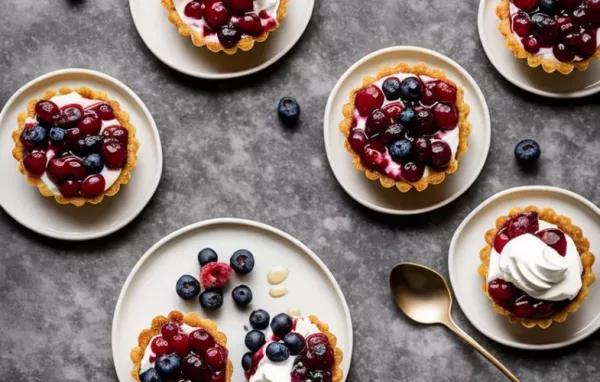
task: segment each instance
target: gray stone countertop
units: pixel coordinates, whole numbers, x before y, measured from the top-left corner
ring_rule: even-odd
[[[245,78],[216,82],[191,79],[166,67],[148,51],[133,25],[127,0],[78,1],[3,0],[0,5],[0,106],[27,81],[55,69],[77,67],[99,70],[124,81],[145,101],[159,126],[164,152],[164,170],[161,184],[149,205],[132,224],[105,239],[79,243],[55,241],[33,234],[0,210],[0,325],[0,381],[116,381],[110,343],[111,319],[119,291],[132,267],[151,245],[178,228],[208,218],[231,216],[257,220],[287,231],[314,250],[332,270],[346,296],[354,322],[355,347],[348,381],[412,381],[505,380],[494,367],[442,327],[421,327],[410,322],[394,307],[385,281],[392,266],[405,259],[435,267],[447,277],[447,250],[454,230],[472,209],[492,194],[514,186],[538,184],[565,187],[599,204],[598,174],[600,145],[598,96],[576,101],[554,101],[533,96],[512,86],[495,71],[482,50],[476,27],[478,1],[317,0],[313,18],[303,38],[287,56],[265,71]],[[339,77],[354,62],[376,49],[403,44],[420,45],[448,55],[468,70],[482,89],[490,108],[493,130],[491,149],[484,171],[469,191],[449,206],[414,218],[385,216],[363,208],[342,191],[329,168],[322,140],[323,116],[327,97]],[[542,352],[519,351],[496,344],[476,331],[455,307],[456,321],[525,381],[597,380],[600,372],[600,333],[562,350]],[[538,172],[524,174],[514,162],[512,149],[521,138],[536,138],[545,150]],[[295,131],[280,126],[274,109],[280,97],[290,94],[298,98],[303,110],[301,125]],[[244,166],[231,165],[230,156],[246,157]]]

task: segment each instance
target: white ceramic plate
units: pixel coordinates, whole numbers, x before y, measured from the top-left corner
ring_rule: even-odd
[[[498,30],[500,22],[495,13],[496,6],[501,2],[497,0],[481,0],[478,15],[478,28],[481,41],[488,58],[502,76],[515,85],[529,92],[543,96],[555,98],[575,98],[582,97],[597,93],[600,89],[600,63],[593,59],[587,71],[581,72],[577,70],[567,76],[559,73],[548,74],[541,67],[535,68],[530,68],[525,60],[516,58],[513,53],[505,47],[505,40]]]
[[[348,376],[353,346],[352,323],[347,303],[334,277],[323,263],[312,251],[290,235],[264,224],[240,219],[216,219],[202,222],[183,228],[161,240],[142,257],[130,273],[122,289],[115,310],[112,329],[112,344],[115,367],[120,381],[130,381],[131,362],[129,356],[130,350],[137,345],[137,337],[140,331],[149,325],[153,317],[166,314],[174,309],[186,312],[194,311],[217,322],[219,329],[227,335],[230,358],[234,365],[233,382],[246,382],[240,360],[247,351],[244,344],[245,332],[244,325],[248,325],[249,314],[256,309],[265,309],[273,316],[294,307],[300,308],[303,315],[315,314],[330,325],[332,331],[339,339],[339,347],[343,350],[344,358],[342,365],[344,376]],[[224,306],[215,313],[204,312],[197,299],[187,302],[179,298],[175,291],[175,283],[182,274],[191,274],[197,277],[200,269],[197,259],[198,250],[209,246],[218,252],[220,262],[228,262],[233,252],[241,247],[249,250],[255,255],[256,263],[253,272],[242,278],[234,274],[224,294]],[[283,284],[289,288],[288,295],[277,299],[270,297],[267,273],[274,265],[289,268],[290,274]],[[254,298],[250,306],[244,310],[237,308],[231,296],[231,290],[242,282],[252,289]]]
[[[555,323],[548,329],[533,328],[528,330],[520,325],[510,324],[506,318],[493,312],[489,300],[481,290],[482,278],[477,274],[477,269],[480,264],[479,252],[485,245],[484,234],[493,227],[498,216],[504,215],[512,208],[533,205],[540,207],[552,207],[558,213],[571,217],[574,223],[582,228],[584,235],[591,239],[591,253],[600,254],[600,244],[597,239],[600,235],[600,209],[586,199],[572,192],[563,189],[544,186],[529,186],[506,190],[491,197],[478,206],[461,224],[454,235],[449,250],[449,271],[451,283],[458,302],[465,315],[478,330],[490,338],[505,345],[525,349],[551,349],[563,347],[584,339],[600,327],[600,286],[597,282],[591,285],[589,299],[583,303],[578,312],[570,315],[565,323],[559,324]],[[598,269],[597,262],[593,269],[597,275]]]
[[[165,64],[178,71],[194,77],[209,79],[229,79],[248,75],[264,69],[276,62],[288,52],[298,41],[306,29],[311,18],[314,6],[314,0],[291,0],[288,5],[288,15],[281,23],[280,27],[263,43],[257,43],[253,49],[247,52],[239,52],[232,56],[221,53],[215,54],[204,47],[200,48],[194,46],[190,38],[181,36],[175,26],[168,21],[166,11],[159,0],[129,0],[132,16],[137,29],[142,39],[153,54]]]
[[[34,80],[25,85],[10,98],[0,114],[0,152],[2,156],[0,163],[0,173],[4,186],[0,188],[0,206],[17,221],[28,228],[42,235],[62,240],[86,240],[102,237],[114,232],[128,224],[142,211],[153,195],[159,183],[162,172],[162,148],[156,124],[148,109],[137,95],[123,83],[103,73],[81,69],[67,69],[49,73]],[[123,186],[117,196],[105,198],[99,205],[88,205],[78,208],[71,205],[60,205],[51,198],[46,198],[41,195],[36,187],[29,185],[24,176],[17,170],[18,164],[12,156],[13,141],[11,134],[17,127],[17,115],[26,111],[28,102],[32,99],[40,98],[47,89],[59,89],[66,86],[74,88],[84,86],[107,92],[110,98],[119,101],[124,110],[130,114],[131,121],[137,130],[136,135],[141,145],[138,154],[138,162],[129,184]]]
[[[324,140],[329,163],[336,178],[344,190],[354,199],[366,207],[384,213],[399,215],[407,215],[423,213],[439,208],[453,201],[466,191],[478,177],[485,163],[490,148],[491,126],[488,108],[483,94],[471,76],[454,61],[436,52],[422,48],[409,46],[397,46],[377,51],[363,58],[344,73],[331,92],[325,112],[324,123]],[[378,181],[369,181],[363,172],[356,170],[352,163],[351,156],[345,149],[343,143],[345,138],[339,129],[339,123],[343,120],[342,109],[343,105],[348,102],[350,90],[361,86],[363,77],[376,74],[379,68],[386,66],[394,66],[402,61],[412,65],[422,62],[429,66],[444,70],[448,78],[465,88],[465,100],[471,107],[469,119],[474,127],[469,137],[469,150],[460,160],[459,170],[447,178],[442,184],[436,186],[430,185],[423,193],[412,190],[407,193],[400,193],[396,188],[386,189],[381,186]]]

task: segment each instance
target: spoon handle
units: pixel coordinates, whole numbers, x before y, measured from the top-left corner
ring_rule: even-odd
[[[514,382],[520,382],[518,378],[513,374],[494,357],[471,337],[467,334],[455,324],[451,317],[449,322],[445,323],[446,326],[465,341],[478,351],[488,360],[502,372],[509,379]]]

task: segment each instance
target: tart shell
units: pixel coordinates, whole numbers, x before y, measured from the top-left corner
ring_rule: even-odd
[[[317,326],[320,331],[328,337],[331,346],[334,350],[334,363],[331,369],[331,376],[333,382],[341,382],[343,378],[343,372],[341,368],[341,363],[343,359],[343,351],[337,347],[337,337],[329,331],[329,325],[321,321],[320,321],[318,317],[314,315],[310,315],[309,318],[312,323]]]
[[[505,45],[517,58],[526,59],[529,66],[535,68],[540,66],[548,73],[558,72],[567,75],[571,73],[575,68],[581,71],[586,71],[591,60],[600,58],[600,48],[597,48],[594,55],[584,60],[566,63],[533,54],[526,51],[520,41],[516,39],[511,29],[510,4],[510,0],[502,0],[496,9],[496,15],[501,21],[498,29],[505,39]]]
[[[185,37],[190,37],[193,43],[197,47],[202,47],[206,46],[210,51],[217,53],[222,51],[231,56],[239,51],[237,50],[248,51],[252,49],[256,42],[262,42],[266,41],[270,34],[279,28],[280,23],[287,15],[288,0],[281,0],[276,15],[277,23],[273,29],[260,35],[255,37],[246,35],[237,43],[235,47],[230,48],[226,48],[219,42],[209,41],[199,32],[195,30],[185,23],[178,13],[173,0],[161,0],[162,5],[168,12],[168,18],[170,22],[176,26],[180,34]]]
[[[421,191],[425,190],[430,184],[435,185],[442,183],[445,179],[447,174],[452,174],[458,170],[458,161],[462,155],[468,151],[468,137],[472,129],[472,125],[467,119],[471,109],[464,101],[464,89],[448,79],[443,71],[439,69],[430,69],[424,63],[419,63],[412,67],[405,63],[401,63],[394,67],[384,67],[379,70],[375,77],[370,76],[364,77],[362,86],[354,89],[350,92],[350,101],[344,105],[343,110],[344,120],[339,124],[339,128],[346,138],[343,146],[351,153],[353,163],[356,169],[364,172],[367,178],[374,181],[378,180],[383,187],[388,188],[396,187],[400,192],[407,192],[412,188]],[[402,180],[396,180],[375,170],[368,169],[363,164],[359,154],[353,151],[348,141],[354,119],[355,101],[355,96],[357,92],[385,77],[400,73],[407,73],[427,76],[447,83],[457,88],[457,97],[456,106],[459,112],[458,128],[459,132],[459,143],[455,157],[446,169],[440,171],[432,168],[429,175],[416,182],[409,182]]]
[[[31,100],[28,104],[26,113],[22,113],[18,115],[18,126],[17,130],[13,131],[12,136],[15,145],[12,152],[13,156],[19,163],[18,169],[26,178],[28,183],[37,187],[42,195],[46,197],[53,197],[60,204],[72,204],[78,207],[85,205],[86,203],[97,204],[103,200],[105,196],[114,196],[119,192],[121,185],[127,184],[130,180],[131,174],[137,163],[137,154],[140,144],[136,137],[136,129],[130,121],[129,114],[121,109],[119,102],[109,99],[106,93],[85,87],[74,89],[64,87],[57,92],[53,90],[47,90],[44,94],[41,100],[48,100],[57,95],[65,95],[74,92],[76,92],[84,98],[107,102],[113,109],[115,116],[121,126],[128,130],[127,161],[115,183],[101,195],[92,198],[84,197],[75,197],[67,198],[59,194],[54,194],[39,177],[33,176],[27,172],[23,164],[23,159],[25,155],[25,150],[19,138],[25,127],[25,122],[28,117],[35,118],[35,106],[39,99]]]
[[[197,328],[201,328],[207,331],[214,339],[216,343],[226,348],[227,342],[227,336],[223,333],[218,331],[216,323],[209,319],[203,319],[196,313],[189,313],[184,315],[182,312],[176,310],[169,313],[168,317],[158,316],[152,320],[150,328],[142,330],[138,337],[138,345],[131,350],[130,357],[134,365],[131,375],[135,381],[140,381],[139,374],[141,368],[141,364],[145,350],[153,337],[160,334],[162,326],[169,321],[182,322],[190,326]],[[230,359],[228,359],[225,371],[226,382],[230,382],[233,372],[233,365]]]
[[[553,322],[563,323],[567,318],[568,314],[576,312],[580,306],[588,297],[588,290],[595,280],[595,276],[592,269],[595,260],[595,256],[589,251],[590,244],[587,238],[583,236],[581,228],[573,224],[569,217],[562,215],[557,215],[555,211],[551,208],[545,208],[541,210],[533,206],[529,206],[524,209],[514,208],[509,211],[508,216],[501,216],[496,221],[496,227],[486,232],[485,237],[486,245],[480,252],[481,264],[478,269],[478,273],[484,280],[481,288],[488,297],[492,303],[494,312],[506,316],[511,323],[516,324],[520,323],[527,328],[532,328],[538,326],[545,329],[551,326]],[[499,230],[503,228],[506,222],[511,218],[524,212],[537,212],[540,220],[555,225],[566,234],[572,238],[576,246],[581,259],[583,268],[582,279],[582,287],[577,296],[565,306],[562,310],[547,318],[539,319],[527,319],[516,317],[509,311],[503,308],[494,301],[487,291],[487,277],[494,238]]]

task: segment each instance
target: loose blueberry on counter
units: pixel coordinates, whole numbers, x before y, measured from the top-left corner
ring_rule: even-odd
[[[245,307],[249,305],[253,299],[253,295],[251,290],[248,286],[244,285],[236,286],[232,291],[232,297],[234,301],[238,306]]]
[[[222,290],[215,288],[211,289],[207,289],[202,292],[199,297],[199,301],[201,305],[204,309],[213,310],[219,309],[223,304],[223,299]]]
[[[421,88],[422,84],[421,84],[420,80],[415,77],[410,77],[403,80],[400,86],[400,90],[402,98],[409,101],[418,101],[421,97],[421,93],[422,89]]]
[[[262,330],[266,329],[269,325],[270,320],[270,316],[268,312],[262,309],[254,311],[250,314],[249,322],[253,329],[258,329]]]
[[[278,107],[278,113],[279,117],[284,124],[288,126],[293,126],[298,122],[300,115],[300,106],[294,98],[290,97],[285,97],[280,100]]]
[[[247,352],[247,354],[246,352],[242,358],[241,363],[241,364],[244,370],[247,371],[250,367],[252,363],[252,354],[251,352]]]
[[[100,173],[103,169],[104,167],[104,163],[102,158],[99,154],[95,153],[88,155],[84,160],[84,166],[89,174],[96,174]]]
[[[401,96],[401,92],[400,90],[401,84],[398,78],[394,77],[390,77],[385,80],[382,85],[382,89],[387,100],[392,101],[398,100]]]
[[[294,332],[290,332],[283,337],[283,341],[289,350],[291,355],[297,355],[301,353],[305,348],[306,344],[305,338],[301,334]]]
[[[269,360],[276,362],[282,362],[288,359],[290,355],[290,351],[284,344],[277,342],[272,342],[267,346],[266,350],[266,354]]]
[[[162,378],[160,376],[155,368],[150,368],[139,376],[141,382],[163,382]]]
[[[162,378],[169,379],[177,376],[181,369],[181,365],[180,358],[176,354],[172,353],[171,354],[163,355],[157,358],[155,363],[155,367],[158,373]]]
[[[43,147],[46,143],[48,138],[46,129],[39,125],[35,125],[35,126],[24,129],[20,137],[21,141],[25,148],[31,150],[37,147]]]
[[[253,352],[257,351],[266,343],[266,339],[264,333],[258,330],[252,330],[247,333],[245,339],[245,344],[248,349]]]
[[[524,164],[529,164],[535,162],[539,158],[541,153],[541,149],[537,142],[531,139],[527,139],[518,143],[515,149],[515,155],[518,161]]]
[[[274,334],[281,338],[283,337],[292,330],[293,322],[292,318],[288,315],[284,313],[280,313],[274,317],[271,323],[271,328]]]
[[[247,274],[251,272],[254,268],[255,262],[253,254],[250,251],[243,249],[235,251],[230,260],[230,265],[236,273],[243,274]]]
[[[51,142],[53,146],[57,147],[61,147],[65,144],[67,137],[65,130],[59,127],[54,127],[49,130],[48,136],[49,135],[50,142]]]
[[[189,300],[195,298],[200,292],[200,284],[197,279],[190,275],[182,275],[178,280],[176,284],[176,291],[179,296],[180,297],[185,300]]]
[[[218,256],[216,252],[213,249],[209,248],[203,248],[198,254],[198,261],[201,267],[209,263],[214,262],[218,262]]]
[[[389,151],[390,155],[394,161],[398,162],[402,162],[406,159],[409,158],[412,152],[412,144],[409,140],[405,139],[401,139],[393,143],[389,147]]]

